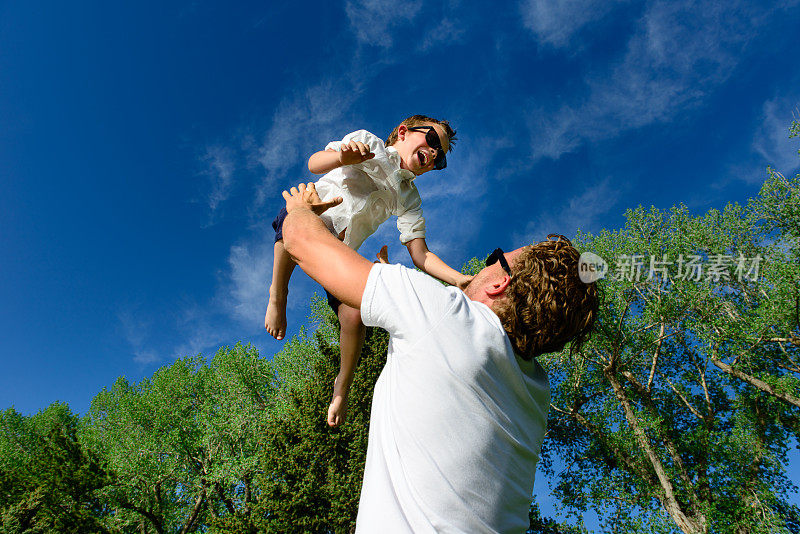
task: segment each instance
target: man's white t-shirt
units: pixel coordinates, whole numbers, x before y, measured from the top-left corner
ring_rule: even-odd
[[[356,527],[357,533],[521,533],[526,530],[537,461],[545,431],[550,394],[546,373],[536,361],[528,362],[516,356],[498,317],[486,305],[469,300],[463,292],[401,265],[374,265],[362,297],[361,315],[365,325],[382,327],[391,334],[386,365],[376,383],[372,405],[367,456]]]

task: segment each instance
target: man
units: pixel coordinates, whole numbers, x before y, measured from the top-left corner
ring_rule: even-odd
[[[284,223],[284,246],[295,261],[310,276],[347,305],[359,309],[365,325],[383,327],[391,336],[386,365],[375,385],[367,455],[356,532],[522,532],[528,527],[527,514],[549,406],[549,389],[546,375],[534,356],[560,349],[571,340],[575,350],[589,333],[597,313],[597,290],[594,284],[583,284],[578,278],[578,253],[565,238],[507,252],[495,251],[465,290],[443,286],[432,278],[399,265],[374,265],[338,241],[316,215],[338,202],[321,203],[311,183],[284,193],[288,215]]]

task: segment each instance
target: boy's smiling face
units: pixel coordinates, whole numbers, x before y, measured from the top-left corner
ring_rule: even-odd
[[[410,131],[406,125],[402,124],[398,127],[397,140],[392,146],[397,150],[401,160],[401,168],[409,170],[416,175],[420,175],[434,168],[435,159],[438,151],[427,144],[425,131]],[[420,126],[432,126],[438,135],[445,153],[449,150],[449,139],[441,125],[433,123],[426,123]]]

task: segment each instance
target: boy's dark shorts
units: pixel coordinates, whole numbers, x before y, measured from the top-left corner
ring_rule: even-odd
[[[285,207],[282,207],[278,214],[272,223],[272,226],[276,233],[275,236],[275,243],[283,239],[282,227],[287,214]],[[338,314],[338,308],[343,303],[326,290],[327,302],[334,312]]]

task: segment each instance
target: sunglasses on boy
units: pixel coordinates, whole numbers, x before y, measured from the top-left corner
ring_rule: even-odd
[[[447,167],[446,155],[444,151],[438,134],[433,126],[414,126],[407,129],[410,131],[421,132],[425,132],[426,143],[432,148],[436,150],[436,156],[434,162],[434,168],[437,170],[441,170]]]
[[[487,267],[499,262],[501,266],[507,274],[511,277],[512,275],[511,269],[504,256],[504,252],[500,248],[496,248],[487,258],[485,264]]]

